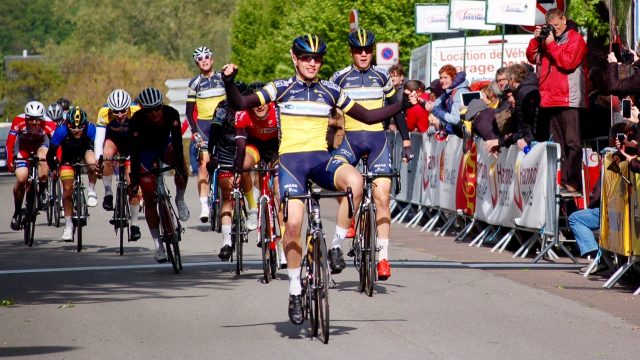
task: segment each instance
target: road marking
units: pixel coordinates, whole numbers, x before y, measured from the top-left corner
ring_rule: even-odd
[[[564,269],[568,270],[577,269],[585,265],[582,264],[549,264],[527,263],[504,263],[482,262],[468,262],[468,263],[448,261],[392,261],[390,265],[401,268],[432,268],[489,269],[498,270],[502,269],[509,270],[517,269],[548,270]],[[93,271],[131,270],[134,269],[149,269],[170,268],[170,265],[164,264],[142,264],[138,265],[91,266],[83,267],[44,268],[0,270],[0,275],[32,274],[38,273],[74,272]],[[203,262],[183,263],[183,267],[187,268],[192,267],[202,267],[209,266],[217,268],[224,267],[235,266],[235,263],[221,262]],[[250,267],[262,267],[262,261],[256,260],[246,261],[242,262]]]

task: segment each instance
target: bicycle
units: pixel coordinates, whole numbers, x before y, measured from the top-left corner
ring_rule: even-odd
[[[120,156],[115,156],[109,159],[105,159],[101,156],[99,160],[99,167],[101,170],[103,161],[118,161],[118,177],[116,185],[116,201],[114,206],[112,219],[109,221],[114,227],[115,232],[119,235],[119,255],[124,255],[124,244],[125,230],[126,232],[127,242],[131,241],[130,220],[131,219],[128,201],[127,190],[127,184],[125,174],[125,165],[128,157]]]
[[[207,200],[209,208],[209,219],[211,230],[212,231],[219,233],[221,232],[221,225],[220,212],[221,202],[219,198],[219,193],[218,178],[219,169],[217,166],[209,177],[209,190]]]
[[[288,200],[293,199],[305,200],[308,222],[306,237],[306,252],[302,259],[300,279],[301,279],[304,316],[310,320],[312,337],[318,336],[318,329],[321,329],[323,343],[328,343],[330,318],[329,311],[329,287],[332,280],[328,264],[327,249],[321,221],[319,199],[331,197],[347,197],[349,204],[349,217],[353,217],[353,196],[350,188],[343,192],[334,192],[312,191],[312,181],[307,180],[307,194],[291,196],[287,190],[283,202],[283,219],[286,224],[288,217]]]
[[[368,156],[364,155],[361,160],[362,165],[363,189],[363,193],[362,200],[356,214],[357,221],[355,225],[356,235],[352,240],[351,247],[347,255],[354,258],[354,265],[359,273],[359,292],[364,293],[370,297],[373,295],[374,284],[376,279],[376,254],[379,250],[377,243],[377,235],[376,208],[373,195],[374,180],[378,178],[393,178],[395,181],[395,191],[397,196],[400,190],[399,172],[395,171],[390,173],[370,173],[368,165]]]
[[[40,162],[45,160],[39,158],[36,153],[31,153],[26,160],[29,174],[26,187],[25,198],[25,205],[22,209],[22,219],[21,223],[23,228],[25,245],[32,247],[33,245],[35,230],[35,223],[38,212],[38,166]]]
[[[59,179],[52,174],[54,173],[50,171],[49,175],[48,184],[47,207],[46,209],[47,221],[48,226],[54,225],[55,227],[59,227],[62,216],[62,196],[61,187]]]
[[[163,173],[174,169],[174,166],[162,167],[158,164],[154,168],[148,171],[147,174],[153,174],[156,178],[156,188],[155,192],[158,209],[159,219],[160,217],[161,240],[165,245],[167,257],[172,266],[174,273],[178,273],[183,269],[179,245],[181,240],[181,236],[184,231],[175,210],[170,202],[171,196],[164,180]]]
[[[77,252],[81,252],[82,248],[83,235],[82,234],[82,228],[87,225],[88,216],[89,216],[85,195],[85,186],[82,180],[82,168],[90,166],[90,165],[82,163],[75,163],[68,165],[74,168],[74,178],[72,198],[73,198],[72,220],[73,228],[73,234],[72,241],[75,241],[77,245]]]
[[[247,213],[243,194],[240,188],[240,175],[243,170],[234,172],[233,188],[231,195],[234,203],[233,206],[233,215],[231,236],[232,242],[232,247],[235,254],[236,262],[236,275],[240,275],[243,270],[243,244],[248,242],[248,231],[246,223]],[[233,166],[226,167],[228,166],[219,165],[220,168],[233,168]],[[233,261],[233,256],[229,259]]]
[[[261,177],[260,186],[261,190],[258,202],[258,217],[259,231],[258,244],[261,248],[262,261],[263,267],[263,274],[265,283],[269,283],[270,279],[275,279],[279,264],[278,246],[281,246],[280,239],[281,239],[280,226],[278,216],[278,205],[273,193],[273,180],[278,170],[277,168],[268,168],[268,164],[264,161],[261,161],[256,169],[251,170],[259,173]]]

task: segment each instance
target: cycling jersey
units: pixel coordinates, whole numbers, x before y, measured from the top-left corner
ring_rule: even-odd
[[[328,120],[332,110],[336,107],[348,112],[355,103],[334,83],[330,81],[316,79],[308,84],[296,76],[294,76],[286,80],[277,80],[270,83],[256,93],[262,105],[271,102],[277,102],[280,112],[281,135],[280,154],[319,151],[327,151],[326,137],[328,126]]]
[[[140,106],[134,103],[133,103],[127,112],[127,115],[123,121],[119,121],[108,106],[103,106],[99,111],[96,123],[96,139],[94,147],[94,151],[97,157],[102,156],[105,138],[111,140],[116,146],[121,155],[128,155],[128,148],[129,120],[135,112],[139,110]]]
[[[384,106],[385,99],[394,96],[395,90],[386,69],[375,66],[372,66],[365,70],[358,69],[354,64],[337,72],[331,77],[331,81],[335,82],[339,87],[343,89],[347,96],[361,105],[368,109],[375,109]],[[368,125],[356,120],[345,114],[345,131],[382,131],[383,127],[382,123]]]
[[[87,151],[93,151],[96,132],[96,128],[94,124],[88,123],[84,129],[82,135],[78,138],[76,138],[72,135],[67,126],[61,126],[56,129],[50,143],[50,148],[47,154],[47,160],[50,167],[55,169],[55,163],[52,158],[56,155],[58,146],[62,148],[62,158],[59,163],[64,164],[77,163],[83,161]]]
[[[226,98],[225,88],[219,73],[213,73],[212,77],[206,77],[200,74],[192,79],[189,84],[189,88],[187,96],[187,102],[195,103],[197,110],[197,120],[213,120],[214,112],[219,103]]]
[[[52,137],[56,128],[56,124],[50,120],[40,120],[37,128],[32,130],[28,128],[25,119],[25,114],[20,114],[13,119],[7,139],[6,144],[7,159],[8,163],[13,162],[14,155],[17,151],[28,152],[35,152],[39,147],[48,145],[47,141]],[[15,149],[16,143],[19,149]]]
[[[278,138],[278,116],[275,104],[273,102],[268,104],[268,111],[266,119],[258,119],[253,111],[254,110],[247,110],[236,112],[236,126],[242,128],[247,128],[248,132],[248,142],[255,140],[264,142]]]

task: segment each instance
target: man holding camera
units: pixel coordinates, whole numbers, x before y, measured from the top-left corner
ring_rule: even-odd
[[[541,98],[539,120],[549,121],[551,140],[560,144],[561,155],[564,160],[562,164],[561,195],[570,196],[579,196],[578,192],[581,187],[581,142],[579,121],[580,109],[586,108],[587,98],[586,54],[587,50],[586,44],[582,36],[577,30],[577,26],[573,21],[567,20],[563,11],[556,8],[549,10],[545,16],[546,24],[536,27],[533,38],[530,42],[526,52],[527,58],[531,63],[537,64],[537,70],[539,81]]]

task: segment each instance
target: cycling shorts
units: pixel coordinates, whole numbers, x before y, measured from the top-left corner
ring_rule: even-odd
[[[109,132],[108,127],[105,139],[105,145],[107,140],[114,144],[115,150],[114,154],[119,154],[122,156],[130,156],[130,143],[131,139],[128,135],[124,135],[117,133],[113,132]]]
[[[60,166],[60,176],[59,176],[61,180],[73,180],[74,178],[75,172],[73,167],[69,165],[64,165]]]
[[[256,164],[260,162],[261,159],[264,159],[268,164],[272,164],[277,160],[278,154],[278,138],[266,141],[262,141],[255,139],[249,139],[246,148],[246,152],[250,154],[254,159]]]
[[[336,190],[335,177],[336,172],[340,167],[348,165],[344,160],[332,157],[331,154],[325,151],[310,151],[312,152],[290,153],[282,154],[279,161],[280,163],[278,170],[279,182],[279,192],[282,200],[287,190],[290,195],[302,195],[306,193],[307,179],[311,179],[314,183],[327,190]]]
[[[24,147],[20,147],[16,155],[15,160],[15,169],[26,167],[28,167],[27,161],[24,159],[27,159],[31,153],[36,153],[41,148],[48,148],[48,142],[46,143],[42,143],[39,147],[33,148],[32,146]]]
[[[172,138],[168,137],[165,142],[163,146],[156,148],[145,148],[140,151],[140,155],[141,173],[147,172],[154,168],[154,164],[157,160],[161,160],[164,163],[170,166],[173,165],[173,158],[168,155],[172,153],[172,146],[171,139]]]
[[[209,137],[212,120],[197,120],[197,125],[201,132],[202,132],[203,138],[206,141],[208,141],[208,137]]]
[[[345,133],[344,139],[339,147],[332,152],[333,156],[344,159],[350,164],[354,166],[359,162],[363,155],[368,154],[368,164],[369,168],[372,173],[391,173],[391,158],[387,143],[386,135],[384,131],[351,131]]]

